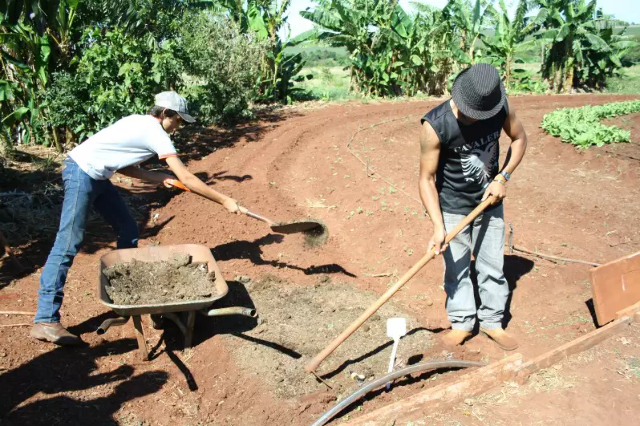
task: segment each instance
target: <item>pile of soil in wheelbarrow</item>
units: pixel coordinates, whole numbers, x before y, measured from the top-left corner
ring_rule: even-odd
[[[163,304],[161,303],[181,302],[211,298],[216,293],[214,272],[209,273],[206,263],[191,262],[191,255],[183,253],[177,253],[168,261],[143,262],[134,259],[132,262],[118,263],[102,270],[109,282],[105,290],[114,303],[120,305]]]
[[[246,289],[260,315],[257,326],[242,330],[242,338],[227,335],[235,359],[239,366],[267,383],[279,397],[290,398],[309,394],[326,388],[304,370],[305,364],[366,310],[380,295],[340,283],[332,283],[328,276],[323,276],[314,286],[297,286],[267,274],[259,280],[246,285]],[[333,387],[335,394],[342,394],[375,377],[379,377],[387,373],[393,340],[386,336],[386,319],[393,317],[407,318],[407,334],[400,342],[396,359],[397,368],[419,361],[424,351],[435,344],[430,331],[419,326],[419,322],[392,302],[388,302],[334,352],[320,367],[318,372]],[[230,318],[223,319],[218,321],[238,321]]]

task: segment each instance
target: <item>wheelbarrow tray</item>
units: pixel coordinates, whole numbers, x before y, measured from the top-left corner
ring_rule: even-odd
[[[100,257],[99,289],[100,301],[121,316],[131,316],[147,314],[156,314],[176,312],[195,311],[207,308],[215,301],[225,296],[228,292],[228,286],[209,248],[203,245],[189,244],[181,245],[159,246],[149,246],[141,248],[116,250]],[[129,262],[134,260],[149,262],[170,260],[175,253],[188,253],[192,258],[192,262],[207,263],[208,271],[215,273],[215,282],[211,284],[216,288],[211,293],[215,296],[205,299],[156,304],[138,305],[118,305],[113,303],[106,291],[109,279],[103,274],[104,269],[118,263]]]

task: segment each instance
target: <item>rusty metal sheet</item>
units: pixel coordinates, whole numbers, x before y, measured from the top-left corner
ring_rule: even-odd
[[[640,301],[640,252],[636,253],[600,266],[591,270],[591,277],[594,307],[599,325],[603,325],[615,319],[617,312],[630,306]]]

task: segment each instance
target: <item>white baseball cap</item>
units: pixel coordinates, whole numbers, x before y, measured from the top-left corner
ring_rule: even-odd
[[[188,113],[187,107],[187,103],[186,99],[174,91],[167,91],[159,93],[155,97],[155,105],[169,109],[174,111],[179,114],[184,121],[188,123],[194,123],[195,119],[190,115]]]

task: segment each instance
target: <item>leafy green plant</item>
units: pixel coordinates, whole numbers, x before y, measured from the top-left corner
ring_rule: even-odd
[[[185,21],[183,30],[182,41],[185,57],[185,71],[194,78],[187,82],[184,92],[199,118],[206,122],[233,122],[239,119],[251,117],[249,104],[257,95],[257,82],[260,77],[260,61],[264,54],[266,47],[265,43],[259,43],[252,34],[243,34],[239,25],[228,18],[207,12],[190,15]]]
[[[557,110],[544,116],[541,127],[552,136],[560,137],[562,141],[570,143],[580,148],[587,148],[594,145],[601,147],[605,144],[616,142],[630,142],[630,132],[613,126],[607,126],[601,123],[600,120],[633,113],[640,111],[640,100],[632,100],[634,101],[619,102],[596,106],[586,106],[578,108],[565,108]]]

